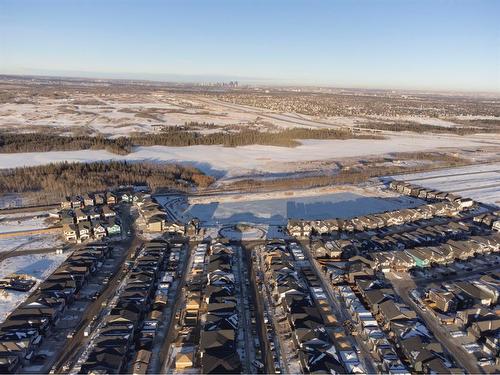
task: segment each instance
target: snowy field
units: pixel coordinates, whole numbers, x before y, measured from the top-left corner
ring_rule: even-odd
[[[196,166],[205,172],[218,177],[232,177],[263,172],[295,172],[298,162],[311,162],[321,160],[336,160],[343,158],[359,157],[373,155],[381,155],[393,152],[409,152],[439,149],[459,148],[493,146],[500,146],[500,140],[493,140],[477,136],[473,137],[438,136],[400,134],[382,140],[362,139],[340,140],[304,140],[300,146],[294,148],[256,145],[239,147],[207,146],[173,147],[160,146],[138,147],[131,153],[124,156],[113,154],[103,150],[60,151],[32,153],[0,154],[0,168],[9,168],[25,166],[41,165],[53,162],[88,162],[104,160],[116,160],[184,163]]]
[[[61,245],[63,242],[57,234],[33,234],[31,235],[18,235],[4,238],[0,238],[0,253],[4,252],[15,251],[51,248]],[[38,211],[40,212],[2,214],[0,217],[0,233],[5,233],[22,231],[35,230],[49,227],[46,221],[48,211]]]
[[[298,127],[314,127],[319,128],[345,126],[353,126],[368,122],[371,117],[375,120],[398,121],[413,121],[417,123],[441,126],[456,126],[453,118],[444,120],[420,116],[404,116],[394,117],[380,116],[350,117],[342,116],[321,117],[292,113],[282,113],[266,109],[231,103],[197,95],[164,93],[153,93],[132,97],[126,94],[106,98],[90,94],[74,95],[71,99],[61,98],[30,98],[31,103],[0,103],[0,127],[17,128],[21,131],[31,131],[36,128],[48,127],[67,134],[72,133],[99,134],[110,137],[126,135],[136,132],[156,132],[159,126],[180,126],[192,122],[205,123],[207,128],[201,132],[209,132],[221,126],[279,127],[283,128]]]
[[[86,128],[87,133],[114,136],[128,135],[134,132],[157,132],[155,126],[179,126],[192,121],[220,126],[233,125],[242,125],[255,122],[258,117],[257,113],[229,109],[221,106],[216,103],[203,102],[189,97],[173,95],[142,95],[142,101],[135,100],[131,101],[125,97],[106,100],[102,98],[88,97],[81,97],[75,101],[63,99],[40,99],[30,104],[16,104],[10,103],[0,104],[0,117],[3,126],[11,128],[16,127],[23,129],[41,127],[50,127],[70,133]],[[82,102],[97,101],[101,104],[81,104]]]
[[[204,225],[224,225],[242,222],[270,225],[285,225],[288,219],[308,219],[349,218],[360,215],[415,206],[421,203],[421,201],[404,197],[377,197],[348,192],[337,193],[314,196],[295,197],[271,199],[254,199],[250,196],[246,198],[242,197],[240,201],[208,201],[185,205],[183,210],[178,206],[180,217],[185,220],[196,216]]]
[[[0,278],[13,274],[25,274],[36,279],[37,283],[34,288],[36,288],[40,282],[46,279],[67,257],[69,254],[40,254],[21,256],[6,259],[0,263]],[[2,290],[0,293],[0,324],[5,319],[8,314],[12,311],[28,297],[31,292],[23,292]]]
[[[37,235],[17,236],[4,238],[0,238],[0,253],[4,252],[28,250],[41,249],[54,248],[62,245],[63,243],[59,235],[53,234],[35,234]]]
[[[491,163],[489,164],[475,165],[457,168],[446,169],[437,171],[399,176],[393,176],[394,178],[411,182],[430,188],[457,193],[465,197],[469,197],[475,200],[486,203],[500,205],[500,163]]]
[[[3,217],[3,215],[0,215],[0,233],[14,232],[19,231],[34,230],[36,229],[47,228],[46,217],[40,216],[36,216],[27,218],[19,217],[11,218],[13,217]]]

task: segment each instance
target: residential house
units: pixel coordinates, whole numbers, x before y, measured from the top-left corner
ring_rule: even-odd
[[[95,205],[95,201],[93,196],[91,194],[87,193],[86,193],[82,195],[83,205],[86,207],[90,207]]]
[[[479,286],[467,281],[459,281],[454,284],[457,288],[473,299],[475,303],[481,304],[485,306],[491,306],[496,301],[496,297],[494,293],[493,293],[487,289],[481,288]]]
[[[493,230],[499,231],[500,233],[500,219],[497,219],[493,221],[491,226]]]
[[[106,203],[106,199],[105,194],[101,193],[95,193],[94,195],[94,199],[95,205],[99,206],[104,204]]]
[[[71,208],[75,209],[76,208],[81,208],[82,206],[82,201],[81,197],[77,196],[72,196],[68,198],[71,203]]]
[[[151,359],[151,352],[147,350],[141,349],[142,350],[138,350],[132,364],[132,374],[135,375],[145,375],[149,366]]]
[[[117,220],[111,219],[104,224],[107,234],[110,236],[117,235],[121,234],[121,227]]]
[[[176,370],[183,371],[181,370],[189,369],[193,367],[194,359],[194,348],[192,347],[190,348],[181,348],[181,351],[176,354],[175,361],[175,366]]]
[[[457,301],[455,296],[452,292],[439,289],[430,289],[427,295],[427,299],[433,303],[434,303],[437,308],[441,311],[446,313],[447,312],[452,312],[456,311],[457,307]]]
[[[98,221],[93,221],[92,224],[93,237],[96,239],[101,239],[107,236],[107,231],[105,225],[102,223]]]
[[[81,373],[85,373],[89,374],[92,373],[96,374],[100,373],[113,374],[119,374],[124,372],[127,350],[126,348],[116,347],[107,347],[105,348],[96,348],[92,350],[86,361],[81,365]]]
[[[65,197],[65,198],[61,203],[60,205],[61,209],[66,210],[71,209],[72,207],[71,201],[70,197]]]
[[[88,219],[88,214],[81,209],[79,208],[78,208],[74,210],[74,215],[76,222],[77,223],[78,223],[89,220]]]
[[[120,197],[120,201],[128,203],[133,203],[133,201],[134,195],[131,193],[125,192],[123,193],[122,193]]]
[[[85,241],[89,239],[91,235],[92,231],[92,230],[91,226],[89,222],[83,222],[78,225],[79,235],[79,241]]]
[[[63,224],[62,231],[63,229],[63,234],[66,240],[69,241],[76,241],[77,239],[77,227],[73,224]]]
[[[108,205],[113,205],[117,203],[117,197],[111,192],[106,192],[105,195],[105,203]]]
[[[162,232],[163,230],[164,224],[166,221],[166,215],[162,213],[157,213],[159,214],[154,214],[146,218],[146,230],[149,232]]]
[[[89,208],[91,209],[87,209],[88,216],[89,220],[93,221],[94,220],[98,220],[100,217],[100,215],[99,211],[94,207]]]
[[[169,233],[171,233],[184,234],[185,230],[185,226],[183,224],[176,222],[168,221],[166,221],[162,223],[162,231]]]
[[[108,219],[112,218],[116,216],[116,212],[109,207],[108,205],[104,205],[102,208],[102,216],[104,219]]]

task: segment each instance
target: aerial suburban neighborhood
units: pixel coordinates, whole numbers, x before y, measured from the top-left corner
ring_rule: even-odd
[[[41,283],[24,275],[12,275],[1,280],[0,288],[22,294],[17,304],[1,318],[0,329],[0,364],[2,373],[208,373],[462,373],[495,373],[499,370],[500,212],[496,207],[455,194],[392,178],[381,181],[378,192],[415,200],[411,207],[346,218],[333,217],[315,220],[290,219],[274,230],[253,223],[215,224],[182,214],[182,194],[170,192],[153,193],[143,186],[131,186],[103,192],[83,192],[65,197],[47,213],[48,229],[57,229],[60,240],[57,251],[66,257]],[[15,207],[7,212],[24,211]]]

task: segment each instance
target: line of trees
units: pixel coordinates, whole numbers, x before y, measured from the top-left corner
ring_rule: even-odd
[[[399,132],[408,131],[418,133],[435,133],[446,134],[467,135],[481,133],[500,133],[500,127],[488,127],[456,126],[449,126],[449,127],[425,124],[409,121],[403,121],[395,123],[371,122],[367,124],[361,124],[359,127],[370,129]]]
[[[365,182],[374,177],[387,176],[401,174],[422,172],[437,169],[460,166],[468,164],[468,160],[444,154],[422,153],[397,153],[396,155],[402,160],[423,160],[432,161],[435,163],[416,165],[418,166],[400,166],[396,165],[386,166],[380,166],[370,165],[365,168],[358,168],[347,170],[342,170],[338,173],[334,175],[322,175],[302,177],[290,177],[279,179],[244,179],[236,181],[228,185],[228,189],[254,190],[265,189],[313,188],[332,185],[353,184],[359,184]]]
[[[191,187],[205,188],[215,181],[212,177],[206,175],[194,167],[187,167],[174,164],[130,163],[122,161],[111,161],[109,162],[77,163],[52,163],[47,165],[0,170],[0,193],[17,193],[45,191],[62,197],[71,194],[76,194],[86,191],[101,191],[116,188],[123,185],[148,185],[153,191],[162,188],[169,188],[181,190],[187,190]]]
[[[132,148],[131,142],[125,138],[108,139],[101,136],[67,136],[51,134],[35,133],[22,133],[18,134],[12,133],[2,133],[0,136],[0,152],[5,153],[35,152],[58,151],[67,151],[89,149],[104,149],[114,153],[124,155],[129,153]]]
[[[222,145],[228,147],[233,147],[257,144],[290,147],[294,147],[300,144],[299,139],[344,139],[359,138],[378,139],[383,138],[376,135],[354,134],[348,130],[338,129],[316,129],[298,128],[286,129],[275,132],[265,132],[249,129],[233,132],[229,131],[206,134],[192,131],[187,131],[181,127],[172,127],[160,133],[135,135],[130,137],[106,138],[99,136],[67,136],[52,134],[28,133],[17,134],[11,133],[0,133],[0,152],[8,153],[52,151],[64,151],[88,149],[104,149],[117,154],[129,154],[134,146],[147,146],[160,145],[177,147],[199,145]]]
[[[215,145],[222,145],[228,147],[232,147],[259,144],[260,145],[267,145],[289,147],[296,147],[301,143],[297,140],[304,139],[350,139],[355,138],[366,139],[381,139],[381,136],[361,134],[357,135],[347,130],[339,129],[320,129],[298,128],[285,129],[274,132],[266,132],[250,129],[245,129],[235,132],[220,132],[205,134],[180,130],[176,128],[172,128],[160,133],[136,136],[130,137],[131,141],[134,145],[149,146],[155,145],[174,146]]]

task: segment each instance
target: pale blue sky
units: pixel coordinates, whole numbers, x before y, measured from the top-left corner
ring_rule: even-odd
[[[318,84],[344,87],[439,89],[500,92],[500,0],[494,0],[322,0],[86,0],[0,0],[0,73],[27,74],[50,74],[80,76],[190,80],[237,79],[241,81],[284,84]]]

